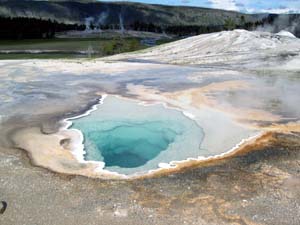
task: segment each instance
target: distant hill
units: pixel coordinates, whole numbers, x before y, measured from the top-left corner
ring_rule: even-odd
[[[238,12],[195,7],[173,6],[157,5],[123,2],[100,2],[92,0],[77,0],[73,1],[55,0],[48,1],[26,0],[0,0],[0,16],[5,17],[25,17],[43,19],[47,20],[49,19],[64,23],[83,24],[94,27],[101,27],[105,29],[120,29],[120,28],[161,32],[166,30],[172,33],[180,33],[181,35],[190,34],[195,34],[211,32],[227,29],[241,28],[250,30],[257,28],[277,32],[282,29],[286,29],[298,36],[300,35],[300,18],[299,14],[290,15],[246,14]]]
[[[153,23],[163,25],[222,25],[226,19],[231,18],[237,23],[239,23],[243,14],[247,22],[248,21],[255,21],[267,15],[248,15],[236,12],[213,9],[200,8],[196,7],[183,7],[159,5],[151,5],[138,3],[120,2],[98,2],[86,0],[87,1],[59,1],[55,0],[49,1],[17,0],[2,1],[0,4],[0,15],[14,17],[32,17],[49,19],[55,19],[61,22],[74,22],[72,23],[84,22],[86,18],[93,17],[95,20],[105,24],[119,24],[119,15],[121,15],[126,26],[137,21],[147,23]]]

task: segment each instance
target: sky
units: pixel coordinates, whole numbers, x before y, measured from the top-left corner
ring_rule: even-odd
[[[139,2],[157,4],[177,5],[194,6],[213,8],[238,11],[249,13],[265,13],[263,12],[272,13],[300,13],[300,0],[123,0],[126,1]],[[104,1],[115,1],[113,0],[101,0]],[[118,1],[123,1],[121,0],[115,0]]]

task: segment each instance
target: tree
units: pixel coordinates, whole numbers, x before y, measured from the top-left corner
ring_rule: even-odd
[[[240,25],[243,26],[244,26],[245,22],[246,23],[245,17],[243,14],[240,18]]]
[[[234,30],[236,27],[235,21],[233,19],[229,18],[225,20],[224,27],[226,30]]]

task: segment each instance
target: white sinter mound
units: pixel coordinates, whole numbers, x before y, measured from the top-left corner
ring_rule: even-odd
[[[300,39],[296,38],[289,38],[293,35],[285,31],[275,34],[264,32],[240,30],[235,30],[201,35],[188,38],[153,48],[137,53],[131,53],[114,56],[108,59],[119,60],[143,60],[162,63],[181,64],[216,65],[224,66],[225,65],[229,65],[232,67],[240,67],[255,68],[258,66],[269,67],[284,63],[299,55],[300,51]]]
[[[293,34],[287,31],[283,30],[281,31],[275,35],[288,37],[292,38],[296,38],[297,37]]]

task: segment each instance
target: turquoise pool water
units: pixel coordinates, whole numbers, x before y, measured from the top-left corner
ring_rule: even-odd
[[[94,111],[88,116],[73,120],[72,128],[76,128],[82,132],[84,136],[84,144],[86,153],[85,158],[87,160],[104,162],[107,170],[124,174],[131,174],[150,171],[158,168],[159,163],[168,163],[175,160],[183,160],[192,157],[198,157],[201,153],[201,143],[204,135],[202,129],[192,120],[176,110],[166,108],[162,105],[143,106],[134,101],[126,100],[112,96],[110,96],[105,99],[103,104],[98,106],[98,109]]]

